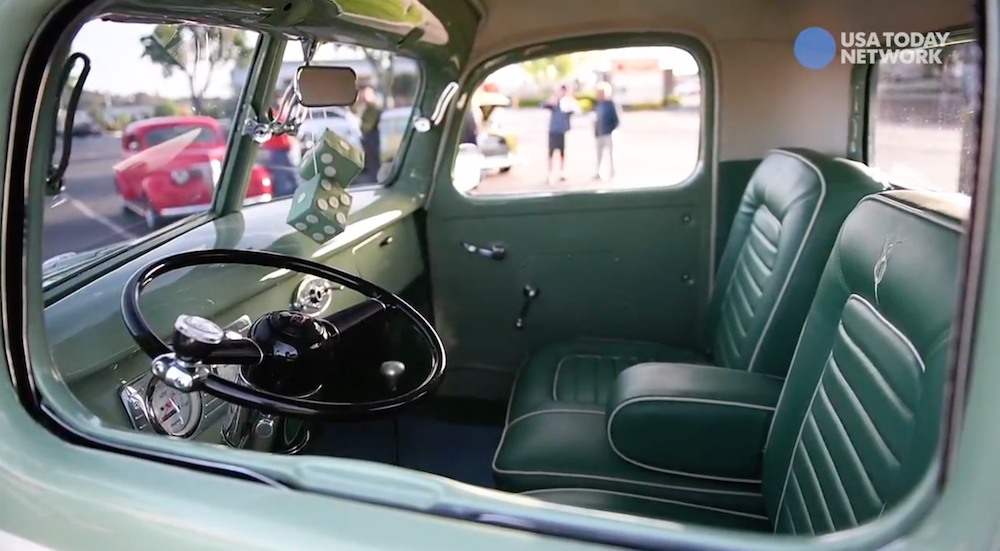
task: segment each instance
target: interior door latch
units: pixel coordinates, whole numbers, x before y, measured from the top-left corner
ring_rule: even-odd
[[[499,261],[504,259],[506,255],[506,249],[504,245],[500,243],[491,244],[489,247],[485,248],[474,245],[467,242],[462,242],[461,245],[468,253],[480,255],[490,259]]]
[[[521,307],[520,312],[515,324],[515,329],[523,329],[525,324],[525,319],[528,313],[529,308],[534,299],[540,295],[540,289],[529,284],[524,286],[523,290],[524,300]]]

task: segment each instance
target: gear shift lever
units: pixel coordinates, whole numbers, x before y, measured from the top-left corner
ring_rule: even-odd
[[[380,367],[380,372],[386,380],[391,392],[395,393],[398,388],[399,381],[405,371],[405,366],[402,362],[390,360],[382,363]],[[398,451],[399,443],[398,417],[393,417],[393,465],[400,466]]]
[[[398,387],[399,380],[405,371],[405,366],[402,362],[396,361],[386,361],[381,364],[380,369],[380,373],[385,377],[391,391],[395,392]]]

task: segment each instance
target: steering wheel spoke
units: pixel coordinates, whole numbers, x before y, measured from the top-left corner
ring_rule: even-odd
[[[389,412],[413,404],[437,389],[445,373],[446,359],[443,343],[431,324],[412,306],[396,295],[354,275],[319,264],[276,253],[240,250],[204,250],[186,252],[155,261],[136,272],[125,286],[122,298],[122,312],[126,327],[141,349],[155,359],[151,365],[152,374],[172,387],[185,392],[202,391],[229,402],[269,414],[305,419],[354,419]],[[246,337],[235,338],[212,321],[196,316],[180,315],[175,324],[170,347],[152,332],[139,308],[139,296],[154,278],[174,270],[212,264],[238,264],[288,270],[324,279],[362,293],[367,299],[322,320],[294,311],[280,311],[268,313],[251,324]],[[323,375],[335,363],[334,344],[350,338],[350,330],[390,309],[401,311],[426,344],[429,352],[429,368],[420,381],[402,377],[404,369],[388,369],[400,362],[384,362],[378,374],[385,377],[392,395],[383,399],[353,402],[322,400]],[[218,365],[241,365],[238,380],[233,382],[214,373],[212,367]],[[397,392],[400,380],[410,380],[415,383]]]

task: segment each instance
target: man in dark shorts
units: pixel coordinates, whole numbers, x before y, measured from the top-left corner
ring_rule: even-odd
[[[548,143],[548,181],[552,180],[554,155],[559,152],[559,181],[565,181],[565,140],[566,134],[570,129],[570,120],[573,114],[579,112],[579,106],[575,100],[569,93],[567,86],[563,85],[559,89],[558,94],[546,101],[544,107],[551,111],[550,117]]]

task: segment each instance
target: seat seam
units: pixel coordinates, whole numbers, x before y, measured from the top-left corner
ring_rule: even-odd
[[[604,476],[578,473],[562,473],[543,471],[521,471],[500,469],[497,465],[497,459],[505,441],[508,430],[516,423],[529,417],[551,413],[604,415],[604,411],[564,409],[549,410],[529,413],[519,417],[507,425],[502,432],[501,438],[494,454],[491,466],[494,473],[531,476],[574,477],[660,488],[673,490],[728,495],[740,495],[754,497],[763,495],[757,492],[704,489],[662,484]]]
[[[902,340],[904,344],[914,356],[917,361],[922,372],[926,372],[926,367],[922,356],[909,338],[898,329],[895,325],[891,323],[868,301],[863,297],[853,292],[848,298],[846,302],[850,302],[852,299],[857,300],[887,326],[889,330]]]
[[[780,149],[773,151],[799,160],[814,171],[818,177],[820,184],[820,195],[800,244],[793,259],[786,276],[779,289],[778,294],[770,311],[755,345],[746,370],[752,372],[762,344],[772,324],[774,316],[781,304],[793,275],[797,269],[804,250],[811,237],[816,222],[825,203],[827,192],[827,184],[824,174],[812,161],[799,154]]]
[[[607,494],[672,504],[694,508],[714,511],[727,514],[768,521],[766,516],[758,515],[727,509],[662,498],[609,490],[582,488],[550,488],[520,492],[521,495],[528,495],[532,496],[546,493],[557,492],[589,492]]]
[[[832,347],[825,361],[812,396],[806,409],[796,437],[793,443],[793,447],[779,499],[776,509],[776,513],[780,513],[782,505],[784,504],[789,481],[791,474],[795,451],[794,444],[800,440],[807,419],[811,411],[817,395],[822,386],[822,382],[830,362],[832,359],[833,353]],[[775,532],[777,529],[777,522],[775,525]],[[772,420],[772,429],[773,427],[773,418]]]
[[[585,358],[606,359],[616,360],[627,359],[637,360],[639,359],[632,356],[609,356],[597,354],[568,354],[570,355],[563,356],[557,364],[553,379],[552,392],[553,400],[558,402],[557,391],[559,377],[563,362],[571,358]]]
[[[676,397],[639,397],[627,400],[615,408],[610,415],[607,423],[606,434],[609,444],[613,451],[622,459],[641,468],[655,472],[716,481],[756,484],[761,483],[761,479],[745,479],[730,477],[721,477],[709,475],[704,475],[654,467],[628,457],[617,448],[611,435],[611,430],[615,416],[625,407],[634,403],[651,401],[700,403],[712,405],[769,411],[774,412],[774,407],[763,406],[738,402],[704,399]]]

